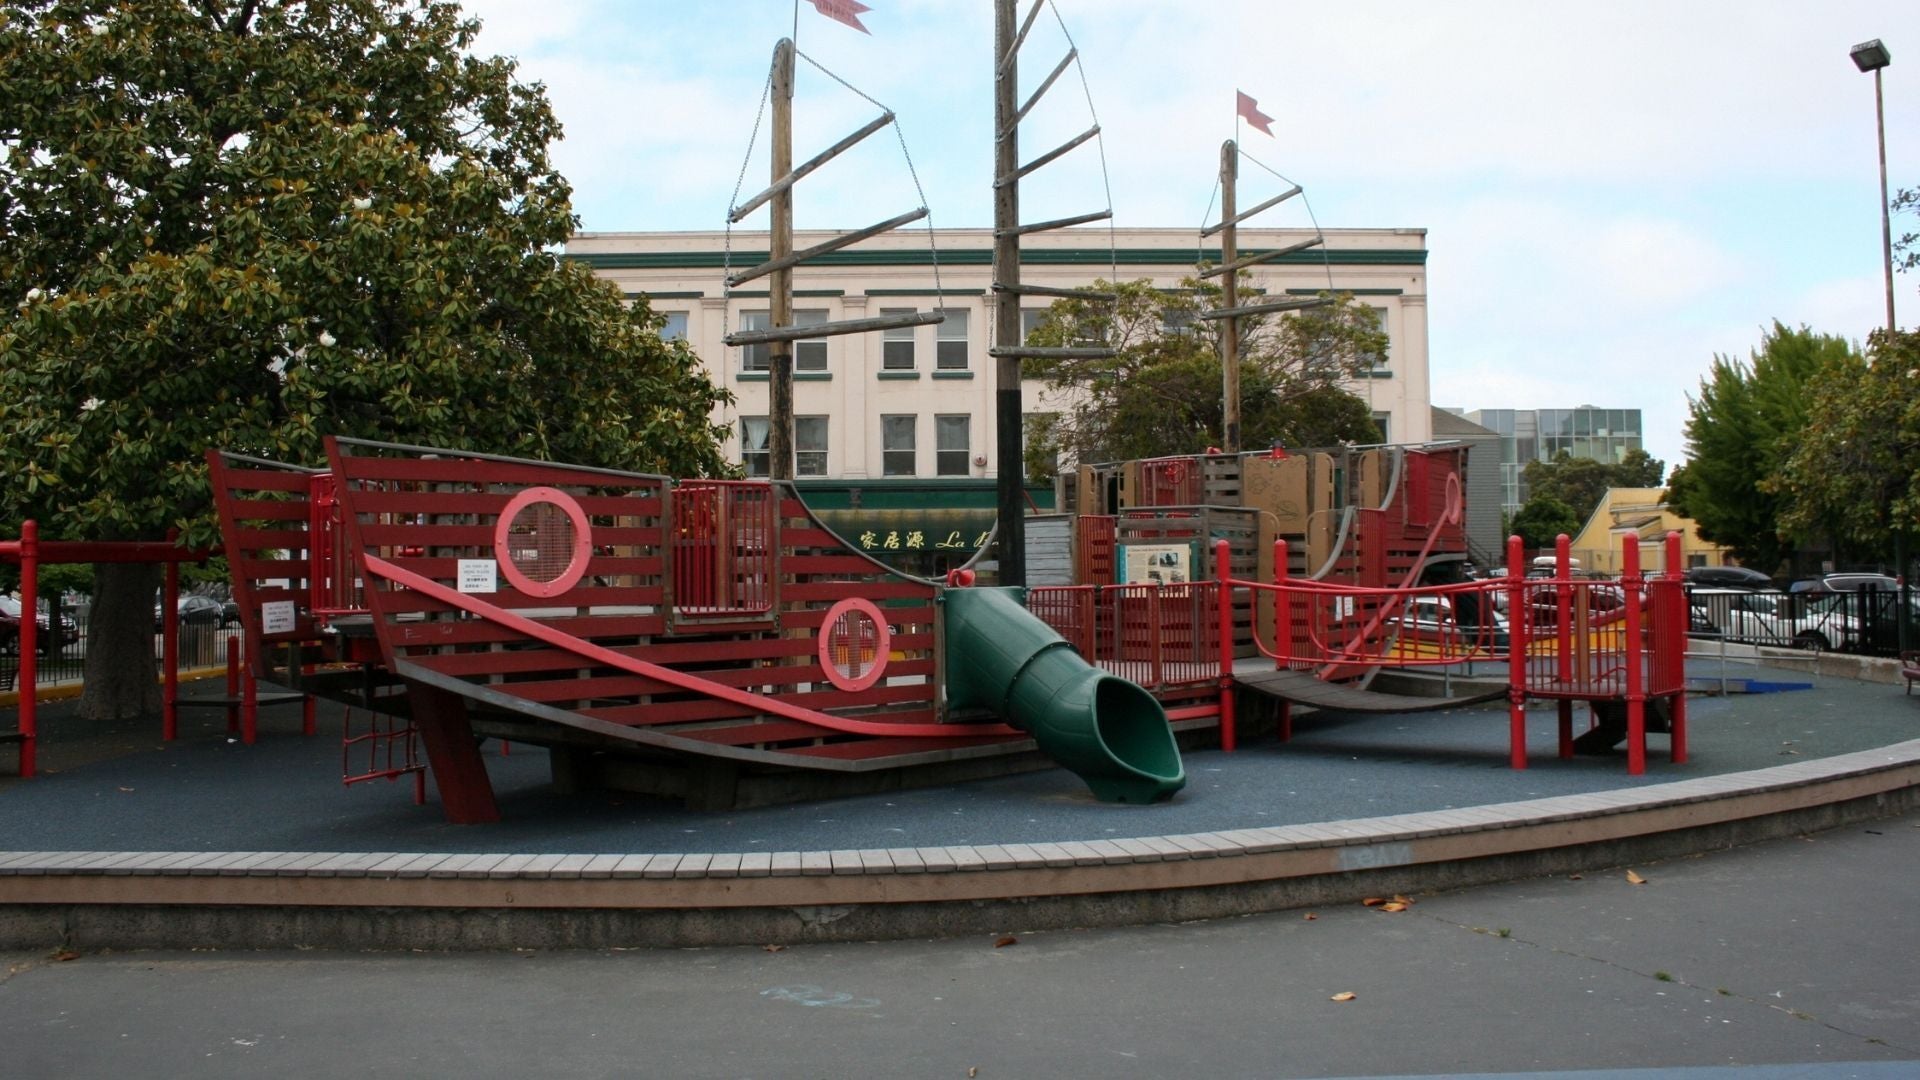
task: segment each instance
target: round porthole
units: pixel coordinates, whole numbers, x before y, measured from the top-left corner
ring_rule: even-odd
[[[590,523],[575,498],[558,489],[544,486],[525,489],[511,498],[500,514],[494,530],[495,555],[502,575],[518,592],[537,597],[556,597],[574,586],[584,576],[590,556]]]
[[[879,681],[888,663],[892,636],[880,611],[872,602],[859,598],[849,598],[836,603],[827,613],[818,638],[818,655],[827,680],[843,691],[855,692],[867,689]]]

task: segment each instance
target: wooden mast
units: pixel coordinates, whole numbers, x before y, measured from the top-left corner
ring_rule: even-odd
[[[768,341],[770,394],[769,437],[769,476],[776,481],[790,481],[794,478],[793,345],[791,338]],[[795,46],[791,39],[783,39],[776,45],[772,78],[771,182],[777,185],[792,169],[792,120]],[[776,264],[793,254],[793,202],[791,182],[771,197],[769,262]],[[793,325],[791,266],[771,272],[769,326],[778,331]]]
[[[996,448],[999,582],[1003,585],[1024,586],[1026,582],[1025,552],[1024,459],[1021,407],[1021,358],[1010,349],[995,358]],[[1023,345],[1018,287],[1020,283],[1018,181],[995,185],[993,279],[997,288],[992,341],[1001,346]],[[996,0],[994,24],[994,119],[996,135],[992,176],[997,178],[1018,176],[1016,0]]]
[[[1236,190],[1238,151],[1235,141],[1227,140],[1222,144],[1219,175],[1222,189],[1222,221],[1227,223],[1222,235],[1222,266],[1228,268],[1223,275],[1223,308],[1237,307],[1237,271],[1231,268],[1237,257]],[[1240,448],[1240,423],[1239,318],[1227,318],[1223,327],[1222,344],[1223,403],[1222,449],[1229,455],[1239,454]]]

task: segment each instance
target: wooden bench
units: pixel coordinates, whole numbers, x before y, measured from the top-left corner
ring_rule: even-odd
[[[1910,695],[1915,682],[1920,680],[1920,650],[1908,650],[1900,655],[1901,667],[1901,674],[1904,678],[1906,683],[1906,693]]]

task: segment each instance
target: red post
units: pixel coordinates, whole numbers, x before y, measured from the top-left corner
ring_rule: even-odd
[[[1220,733],[1222,750],[1230,752],[1236,749],[1236,726],[1233,684],[1234,650],[1233,642],[1232,583],[1230,560],[1230,543],[1219,539],[1214,546],[1215,573],[1219,595],[1219,614],[1218,619],[1220,658],[1219,687],[1220,691]]]
[[[18,721],[20,735],[19,768],[22,779],[30,778],[35,774],[37,734],[37,589],[38,533],[37,522],[29,520],[22,523],[20,547],[21,585],[21,617],[17,640],[19,652],[19,685],[20,695]]]
[[[1524,580],[1524,544],[1519,536],[1510,536],[1507,547],[1507,585],[1509,594],[1509,672],[1510,728],[1510,765],[1517,770],[1527,768],[1525,717],[1526,684],[1525,680],[1528,622]]]
[[[1685,656],[1688,645],[1687,632],[1689,619],[1684,589],[1682,585],[1683,569],[1682,535],[1676,531],[1670,531],[1666,538],[1666,571],[1669,614],[1667,625],[1670,629],[1665,644],[1672,652],[1670,657],[1680,685],[1671,697],[1670,755],[1673,763],[1682,764],[1687,761]]]
[[[1276,670],[1290,666],[1292,649],[1291,618],[1291,598],[1284,588],[1275,592],[1274,607]],[[1276,585],[1285,586],[1290,576],[1290,553],[1288,541],[1279,537],[1273,544],[1274,580]],[[1291,702],[1283,699],[1279,704],[1278,728],[1281,741],[1291,741]]]
[[[229,637],[225,642],[227,717],[227,729],[230,734],[240,730],[240,717],[238,699],[240,692],[240,672],[238,643],[236,639]]]
[[[177,705],[178,693],[178,563],[169,560],[165,567],[163,597],[161,610],[163,702],[163,739],[169,741],[177,737],[178,719]]]
[[[1631,775],[1643,775],[1646,764],[1644,669],[1645,655],[1640,592],[1642,584],[1638,534],[1630,533],[1622,539],[1622,587],[1625,597],[1626,657],[1626,688],[1628,727],[1628,768]]]
[[[242,688],[242,704],[241,715],[243,744],[253,745],[257,739],[258,715],[258,688],[255,676],[249,665],[243,662],[240,666]],[[228,637],[229,654],[238,655],[243,646],[238,636]]]

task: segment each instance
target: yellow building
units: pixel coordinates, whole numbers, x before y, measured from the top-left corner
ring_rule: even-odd
[[[1579,534],[1572,539],[1572,555],[1584,569],[1614,575],[1620,573],[1623,538],[1638,536],[1642,572],[1666,570],[1665,539],[1669,532],[1681,533],[1683,568],[1728,565],[1728,549],[1700,538],[1695,522],[1674,512],[1664,501],[1664,488],[1609,488]]]

